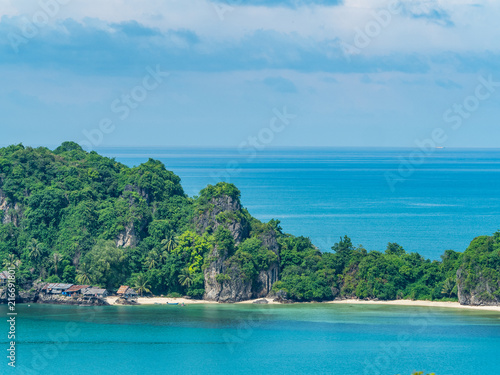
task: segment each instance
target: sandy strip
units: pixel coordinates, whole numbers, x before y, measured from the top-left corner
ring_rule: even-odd
[[[326,302],[326,303],[337,304],[359,304],[382,305],[409,306],[435,307],[446,308],[451,308],[468,309],[476,311],[491,311],[500,312],[500,306],[475,306],[461,305],[457,302],[449,302],[427,301],[402,300],[386,301],[370,301],[350,299],[344,300],[338,300]]]
[[[380,301],[371,301],[351,299],[324,302],[322,303],[332,304],[381,305],[406,306],[436,307],[441,308],[449,308],[468,309],[476,311],[489,311],[500,312],[500,306],[473,306],[461,305],[457,302],[420,301],[408,300]],[[169,303],[190,304],[218,304],[218,302],[212,301],[201,300],[181,298],[153,297],[139,297],[137,300],[138,304],[143,305],[165,304]],[[270,305],[280,304],[279,302],[275,302],[270,298],[259,298],[261,299],[256,299],[239,302],[235,304],[251,304],[258,300],[266,299]],[[112,306],[118,297],[107,297],[106,300]]]

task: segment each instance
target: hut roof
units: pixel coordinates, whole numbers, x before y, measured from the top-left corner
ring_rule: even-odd
[[[65,291],[68,292],[75,292],[79,291],[83,289],[86,289],[90,287],[90,285],[74,285]]]
[[[53,289],[63,290],[67,289],[73,285],[71,284],[52,283],[48,283],[43,286],[42,290]]]
[[[123,286],[124,285],[120,286],[120,287],[117,292],[117,294],[125,294],[129,288],[128,286]]]
[[[68,289],[74,285],[72,284],[66,284],[61,283],[57,284],[57,285],[53,287],[53,289],[57,289],[65,291],[67,289]]]
[[[106,289],[92,288],[88,288],[83,291],[83,293],[86,295],[93,295],[98,294],[96,295],[103,294],[106,292]]]
[[[4,271],[0,272],[0,279],[8,279],[9,275],[7,271]]]

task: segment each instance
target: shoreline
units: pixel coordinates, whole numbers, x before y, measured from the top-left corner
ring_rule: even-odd
[[[341,304],[364,305],[378,305],[401,306],[429,307],[440,308],[445,308],[464,309],[476,311],[487,311],[500,312],[500,306],[478,306],[462,305],[458,302],[447,302],[416,300],[403,300],[381,301],[377,301],[350,299],[345,299],[343,300],[339,300],[319,302],[295,302],[290,305],[299,304]],[[138,305],[151,305],[160,304],[165,305],[168,303],[176,303],[188,305],[193,304],[219,304],[218,302],[214,301],[187,299],[183,298],[153,297],[139,297],[137,300]],[[288,305],[279,302],[275,302],[270,298],[259,298],[233,303],[236,304],[252,304],[256,301],[265,299],[269,302],[263,305]],[[114,305],[114,303],[118,297],[111,296],[105,299],[109,305]]]
[[[379,305],[405,306],[426,307],[444,308],[465,309],[476,311],[487,311],[500,312],[500,306],[482,306],[462,305],[458,302],[442,301],[410,300],[403,300],[381,301],[370,301],[350,299],[340,300],[329,301],[325,303],[332,304],[356,304]]]

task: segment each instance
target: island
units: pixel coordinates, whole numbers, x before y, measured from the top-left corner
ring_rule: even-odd
[[[407,253],[398,243],[389,243],[384,251],[368,251],[361,246],[355,246],[347,235],[332,245],[332,251],[321,251],[306,237],[287,234],[276,219],[264,223],[253,217],[241,204],[240,191],[232,184],[222,182],[205,188],[195,197],[186,196],[179,177],[153,158],[133,168],[93,152],[86,152],[75,142],[65,142],[54,150],[14,145],[0,149],[0,261],[4,271],[0,275],[0,300],[7,301],[8,270],[15,269],[18,300],[45,303],[104,304],[120,290],[134,291],[133,300],[146,296],[162,296],[200,302],[229,303],[248,301],[283,303],[303,302],[424,300],[445,302],[450,301],[469,306],[500,306],[500,232],[475,238],[464,252],[446,250],[438,261],[427,259],[416,253]],[[128,301],[121,293],[120,302]]]

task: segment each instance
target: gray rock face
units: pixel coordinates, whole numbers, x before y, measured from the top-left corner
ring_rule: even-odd
[[[106,300],[100,298],[94,297],[76,297],[78,298],[64,296],[60,295],[46,295],[41,292],[36,300],[36,303],[45,304],[75,305],[98,306],[102,306],[109,305]]]
[[[137,304],[139,303],[132,299],[127,299],[123,297],[119,297],[114,303],[116,305],[139,305]]]
[[[125,192],[137,192],[141,197],[145,199],[145,200],[149,205],[150,201],[150,194],[148,190],[140,187],[128,184],[128,185],[125,186],[124,191]]]
[[[204,299],[221,302],[236,302],[251,299],[253,294],[252,289],[252,282],[246,281],[241,278],[239,270],[235,268],[227,265],[228,254],[218,255],[218,248],[214,248],[211,253],[210,256],[213,260],[205,271],[205,292]],[[226,279],[221,281],[217,281],[217,276],[221,274],[226,275]]]
[[[36,301],[37,297],[37,295],[36,291],[19,291],[19,293],[17,294],[15,299],[16,303],[30,303]],[[8,302],[8,297],[7,290],[6,288],[2,288],[1,290],[0,288],[0,304],[7,304]]]
[[[11,223],[18,228],[22,214],[21,212],[21,208],[18,203],[14,204],[10,203],[2,190],[0,188],[0,212],[1,210],[0,216],[2,224],[7,224]]]
[[[266,304],[270,303],[266,300],[268,299],[259,299],[261,300],[257,300],[252,303],[254,304]]]
[[[133,247],[137,246],[138,240],[137,241],[137,236],[134,225],[133,223],[130,223],[126,226],[124,231],[120,232],[115,241],[117,247],[125,247],[123,248]]]
[[[500,289],[500,282],[493,282],[480,275],[473,288],[468,288],[465,282],[467,275],[465,271],[460,268],[457,272],[457,283],[459,303],[463,305],[488,306],[496,306],[500,305],[500,298],[493,294]]]
[[[139,235],[144,229],[147,225],[147,219],[141,216],[140,221],[137,228],[134,222],[130,222],[126,224],[124,230],[119,233],[115,239],[116,246],[125,248],[132,247],[136,247],[139,241]],[[127,185],[121,197],[127,199],[125,193],[133,191],[138,193],[141,197],[143,199],[148,203],[149,197],[149,193],[145,189],[141,189],[137,187],[131,185]],[[140,203],[132,195],[128,195],[128,203],[130,209],[133,210],[134,206]]]
[[[229,196],[222,196],[220,197],[214,198],[210,201],[211,209],[204,212],[195,218],[195,223],[198,234],[202,234],[210,227],[214,231],[221,225],[225,225],[231,232],[236,244],[241,243],[244,239],[248,237],[250,229],[249,223],[245,219],[240,217],[236,220],[232,220],[228,222],[222,222],[216,218],[218,215],[225,212],[228,213],[237,214],[241,212],[241,205],[239,201]]]
[[[279,247],[274,231],[270,231],[261,235],[263,245],[278,255],[278,260],[270,265],[269,269],[261,271],[255,280],[246,280],[241,277],[241,273],[237,266],[228,262],[231,254],[219,254],[217,247],[211,251],[210,256],[211,262],[204,271],[205,281],[205,292],[204,299],[222,302],[235,302],[267,296],[271,290],[272,286],[279,278]],[[236,244],[239,244],[249,237],[250,227],[241,214],[241,206],[239,201],[227,196],[212,199],[210,209],[200,214],[195,220],[198,233],[202,234],[208,228],[216,230],[218,226],[223,225],[230,230]],[[225,217],[233,217],[230,221],[219,222],[216,216],[225,212],[229,214]]]
[[[278,256],[277,261],[270,265],[269,269],[261,271],[258,276],[257,284],[254,289],[255,289],[255,297],[259,298],[267,296],[271,291],[272,286],[275,282],[279,280],[279,265],[280,261],[279,250],[279,246],[277,242],[276,236],[274,232],[268,232],[261,235],[261,239],[265,247],[272,251]]]

